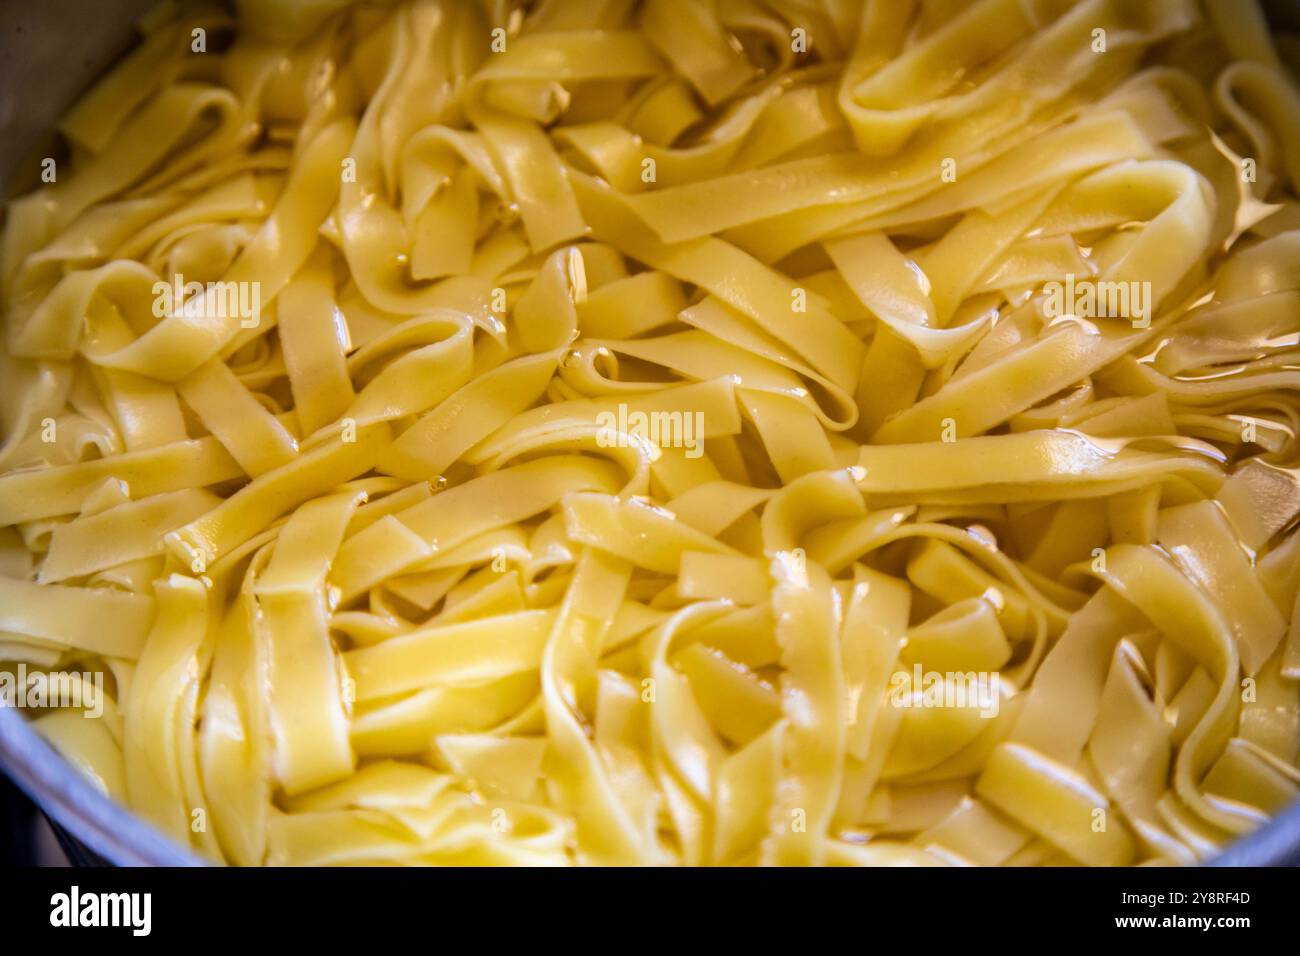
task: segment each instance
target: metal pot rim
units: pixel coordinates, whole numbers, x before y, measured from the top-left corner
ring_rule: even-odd
[[[195,855],[177,846],[147,822],[99,791],[82,773],[64,759],[12,708],[0,706],[0,768],[5,771],[51,819],[86,847],[110,863],[123,866],[193,866],[206,864]],[[1211,866],[1284,866],[1300,864],[1300,801],[1255,831],[1231,845],[1206,863]]]
[[[121,866],[188,866],[203,865],[198,857],[179,847],[147,822],[104,794],[32,729],[15,709],[0,704],[0,768],[56,823],[86,847],[107,861]]]

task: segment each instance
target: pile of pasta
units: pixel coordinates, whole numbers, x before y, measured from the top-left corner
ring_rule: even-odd
[[[233,7],[166,4],[143,23],[143,42],[67,115],[55,175],[8,207],[2,251],[5,332],[0,500],[0,657],[9,671],[105,675],[104,714],[28,708],[35,726],[97,785],[201,857],[236,864],[1192,864],[1259,826],[1300,794],[1300,470],[1300,105],[1295,37],[1273,38],[1254,3],[1219,0],[550,0],[535,3],[242,0]],[[215,282],[257,295],[258,315],[219,309]],[[1133,290],[1122,315],[1070,292],[1081,288]],[[180,278],[201,288],[159,308],[159,288]]]

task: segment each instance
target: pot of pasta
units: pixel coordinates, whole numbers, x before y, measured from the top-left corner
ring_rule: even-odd
[[[1030,866],[1296,862],[1300,852],[1300,36],[1295,7],[1242,0],[243,0],[154,4],[60,1],[0,13],[7,199],[0,252],[0,764],[78,844],[109,862],[253,865]]]

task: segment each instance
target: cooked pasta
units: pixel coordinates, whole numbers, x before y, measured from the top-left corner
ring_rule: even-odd
[[[232,6],[168,3],[142,24],[144,41],[68,114],[32,193],[10,202],[0,255],[6,337],[0,372],[0,656],[6,675],[100,675],[97,720],[60,701],[26,709],[35,726],[96,785],[202,858],[231,864],[974,865],[1196,863],[1263,823],[1300,793],[1300,89],[1251,0],[546,0],[524,6],[456,0],[242,0]]]

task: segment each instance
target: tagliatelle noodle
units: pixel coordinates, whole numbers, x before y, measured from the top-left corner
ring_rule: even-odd
[[[0,361],[0,668],[103,685],[101,698],[27,709],[35,727],[97,786],[202,858],[239,865],[865,865],[1186,864],[1204,860],[1300,797],[1300,195],[1300,90],[1251,0],[998,0],[774,3],[550,0],[529,4],[240,0],[236,14],[197,2],[146,19],[143,42],[66,116],[56,178],[10,204],[1,245],[5,344]]]

